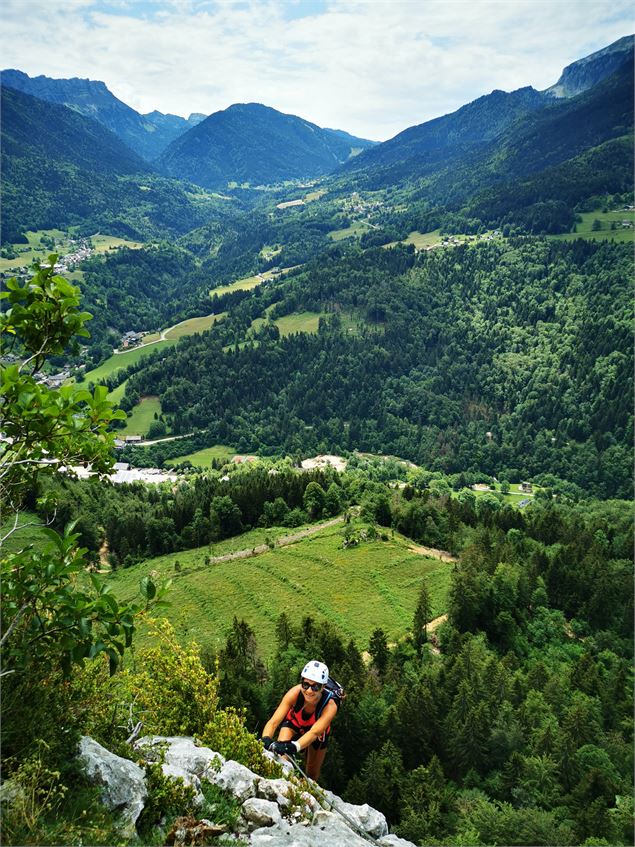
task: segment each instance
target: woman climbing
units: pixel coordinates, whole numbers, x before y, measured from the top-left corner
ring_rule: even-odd
[[[324,663],[317,661],[309,661],[303,669],[300,682],[287,691],[273,715],[265,726],[261,740],[265,748],[280,755],[292,756],[302,751],[306,756],[306,774],[317,781],[326,752],[332,722],[338,710],[342,695],[341,691],[327,686],[329,679],[329,669]],[[272,740],[277,728],[280,727],[277,741]]]

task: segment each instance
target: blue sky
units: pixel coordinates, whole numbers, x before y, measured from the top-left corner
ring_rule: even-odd
[[[192,111],[209,114],[237,102],[259,102],[327,126],[382,141],[406,128],[453,110],[497,87],[508,91],[528,84],[542,90],[555,82],[564,66],[633,31],[633,0],[504,0],[239,0],[4,0],[0,9],[3,38],[3,65],[34,75],[102,79],[115,95],[142,113],[157,110],[188,116]]]

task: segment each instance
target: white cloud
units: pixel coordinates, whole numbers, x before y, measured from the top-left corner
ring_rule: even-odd
[[[2,14],[4,66],[56,77],[79,76],[103,80],[116,95],[141,112],[158,110],[186,115],[193,111],[210,113],[236,102],[259,101],[318,123],[383,140],[408,126],[447,112],[495,88],[510,90],[527,84],[542,89],[555,82],[564,66],[628,33],[633,25],[631,0],[612,0],[611,5],[583,0],[533,0],[460,2],[456,0],[365,0],[250,0],[240,2],[197,0],[4,0]]]

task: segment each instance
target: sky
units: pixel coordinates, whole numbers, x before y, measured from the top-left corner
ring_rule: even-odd
[[[112,93],[141,113],[157,110],[187,117],[192,112],[210,114],[236,103],[258,102],[326,126],[374,140],[386,140],[406,128],[447,113],[496,88],[508,91],[528,85],[540,90],[554,84],[565,66],[635,30],[632,0],[396,0],[110,0],[2,0],[1,12],[3,67],[56,78],[81,77],[104,81]]]

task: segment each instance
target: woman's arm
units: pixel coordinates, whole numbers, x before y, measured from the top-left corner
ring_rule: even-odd
[[[294,704],[300,689],[299,684],[292,688],[286,693],[272,716],[265,726],[262,732],[262,737],[265,738],[267,737],[272,738],[278,727],[286,716],[289,710]]]
[[[308,731],[294,742],[299,751],[308,747],[321,735],[326,731],[337,713],[338,708],[335,702],[331,700],[326,704],[320,717],[308,730]]]

